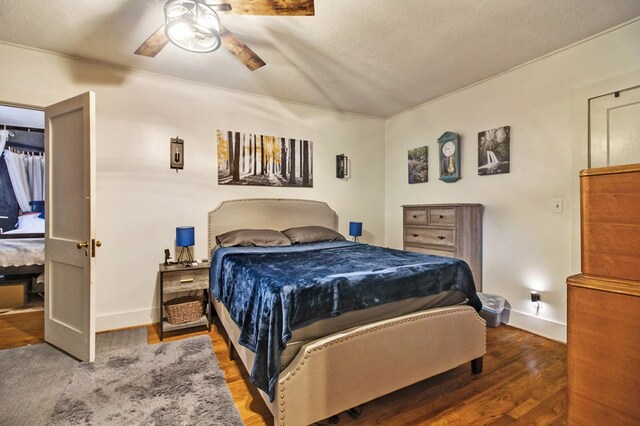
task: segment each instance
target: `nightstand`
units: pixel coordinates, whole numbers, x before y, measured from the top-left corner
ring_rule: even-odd
[[[201,326],[206,326],[210,332],[211,328],[211,313],[209,303],[209,262],[202,262],[195,266],[185,266],[181,264],[164,265],[162,262],[159,266],[160,276],[160,304],[159,308],[162,316],[160,323],[160,340],[163,340],[163,336],[164,332],[172,331]],[[165,296],[171,293],[195,291],[193,290],[198,290],[203,293],[205,308],[205,312],[200,319],[186,323],[178,324],[171,324],[166,321],[163,304],[165,300]]]

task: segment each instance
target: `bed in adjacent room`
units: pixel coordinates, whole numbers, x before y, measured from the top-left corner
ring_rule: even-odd
[[[209,214],[209,248],[213,251],[210,282],[213,305],[236,351],[273,414],[277,424],[310,424],[468,362],[472,363],[474,372],[481,371],[485,345],[485,323],[476,313],[481,308],[469,268],[463,261],[349,242],[337,233],[337,216],[325,203],[303,200],[275,199],[251,199],[225,202]],[[240,229],[268,229],[262,233]],[[288,230],[284,235],[274,230]]]
[[[38,217],[38,212],[19,216],[18,228],[0,233],[0,285],[12,285],[23,282],[27,285],[26,293],[44,293],[44,260],[45,256],[44,243],[44,219]]]

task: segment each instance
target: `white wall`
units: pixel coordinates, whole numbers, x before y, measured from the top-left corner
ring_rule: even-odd
[[[101,330],[155,322],[154,309],[158,299],[157,280],[158,265],[163,259],[163,248],[170,248],[174,254],[175,226],[196,225],[196,257],[206,257],[207,233],[206,224],[207,212],[226,199],[257,197],[282,197],[324,200],[338,213],[341,232],[346,236],[350,219],[364,222],[364,242],[382,243],[384,234],[384,174],[384,121],[229,91],[146,73],[134,72],[93,64],[39,51],[0,44],[0,55],[5,65],[0,68],[0,102],[37,106],[45,106],[89,90],[96,92],[97,126],[97,236],[104,243],[97,256],[96,292],[97,329]],[[216,129],[234,130],[308,139],[313,142],[314,162],[313,189],[217,186]],[[177,173],[169,168],[169,141],[178,135],[185,140],[185,169]],[[335,179],[335,154],[346,153],[351,160],[352,178],[347,181]]]
[[[578,220],[578,169],[586,167],[587,141],[582,139],[572,143],[572,102],[586,104],[588,97],[580,98],[583,89],[640,70],[640,22],[635,22],[466,89],[407,111],[386,120],[386,179],[385,183],[386,243],[394,248],[402,246],[402,223],[401,204],[471,202],[484,204],[483,281],[484,291],[505,296],[512,306],[511,324],[557,340],[566,340],[566,276],[580,272],[579,256],[571,256],[579,247],[579,234],[572,232]],[[477,176],[477,132],[506,125],[511,125],[511,173],[503,175]],[[439,182],[437,138],[446,131],[460,133],[462,179],[455,183]],[[429,183],[407,184],[406,160],[408,148],[429,145]],[[543,307],[537,311],[528,300],[531,288],[542,292]],[[551,213],[553,198],[564,199],[563,214]],[[624,84],[640,85],[638,77],[632,84],[627,77]],[[580,126],[586,126],[586,117],[577,120]]]
[[[153,310],[157,300],[157,269],[164,247],[173,249],[175,225],[196,225],[196,256],[206,256],[206,213],[225,199],[253,197],[294,197],[327,201],[340,215],[340,230],[346,234],[349,220],[363,220],[365,229],[364,241],[401,248],[402,236],[401,204],[418,203],[477,202],[484,204],[484,291],[504,295],[512,305],[511,324],[560,340],[565,340],[566,306],[565,277],[579,271],[577,171],[586,166],[585,100],[623,81],[626,85],[640,84],[639,21],[446,97],[418,107],[385,121],[239,93],[145,73],[127,71],[0,43],[0,102],[42,107],[90,89],[97,93],[97,236],[104,242],[97,259],[97,325],[99,330],[148,323],[155,320]],[[217,186],[215,132],[218,128],[310,139],[314,144],[314,187],[310,189]],[[511,174],[501,176],[477,176],[477,132],[504,125],[511,125]],[[447,130],[462,135],[462,180],[448,185],[438,180],[436,139]],[[428,144],[430,163],[429,183],[407,185],[406,150]],[[185,138],[185,170],[177,173],[168,168],[169,138],[177,136]],[[346,153],[352,162],[353,179],[345,182],[334,177],[335,154]],[[537,313],[528,301],[530,288],[542,291],[543,306]],[[564,214],[551,213],[551,202],[555,197],[564,199]]]

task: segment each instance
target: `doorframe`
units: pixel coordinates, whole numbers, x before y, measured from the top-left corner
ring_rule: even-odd
[[[640,69],[634,71],[571,90],[571,124],[572,142],[571,151],[572,156],[571,171],[571,250],[571,268],[572,274],[580,273],[581,269],[580,201],[580,190],[579,171],[588,168],[589,162],[589,99],[603,96],[640,85]]]
[[[1,99],[0,100],[0,105],[3,106],[18,108],[23,109],[27,109],[36,110],[42,112],[44,116],[44,111],[45,107],[38,106],[13,102],[7,102]],[[44,292],[44,303],[46,306],[47,300],[47,294],[48,293]],[[43,319],[43,327],[44,325],[44,317]],[[44,310],[44,305],[43,307],[43,312]],[[44,339],[44,335],[43,333],[43,337]]]

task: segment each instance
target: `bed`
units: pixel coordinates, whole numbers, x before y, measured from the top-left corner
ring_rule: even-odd
[[[371,307],[342,310],[339,315],[323,315],[322,308],[311,322],[304,314],[317,308],[300,309],[272,318],[271,324],[279,325],[275,334],[269,334],[268,342],[286,335],[286,347],[274,357],[273,350],[266,355],[247,337],[246,322],[238,325],[238,310],[220,289],[217,276],[224,275],[237,283],[248,282],[254,259],[263,258],[272,259],[274,269],[283,269],[272,256],[286,256],[261,253],[272,249],[250,249],[260,253],[245,253],[216,247],[216,237],[231,230],[244,228],[281,230],[300,226],[315,225],[337,230],[337,216],[326,203],[306,200],[278,199],[250,199],[223,202],[217,209],[209,213],[209,248],[214,254],[211,264],[211,278],[212,304],[236,352],[249,372],[278,425],[309,424],[326,418],[401,388],[470,362],[472,371],[478,374],[482,369],[482,358],[486,351],[485,323],[477,314],[478,304],[474,307],[461,302],[476,295],[460,295],[460,290],[448,290],[434,294],[412,294],[412,298],[400,300],[391,297],[386,304],[372,303]],[[337,249],[360,253],[354,257],[374,256],[385,249],[341,241],[320,249],[326,258]],[[435,257],[392,250],[391,258],[410,258],[412,265],[417,264],[414,255],[428,263]],[[467,268],[446,257],[450,269],[455,266],[465,276]],[[222,274],[222,268],[243,268],[239,275]],[[299,247],[298,260],[315,256]],[[267,385],[259,373],[267,371]],[[341,272],[330,277],[349,275]],[[261,271],[256,265],[254,273]],[[388,297],[381,293],[378,298]]]
[[[44,291],[44,230],[44,219],[39,218],[37,214],[26,214],[19,217],[19,228],[1,233],[0,238],[0,285],[14,284],[20,282],[28,282],[27,293],[38,293]]]

